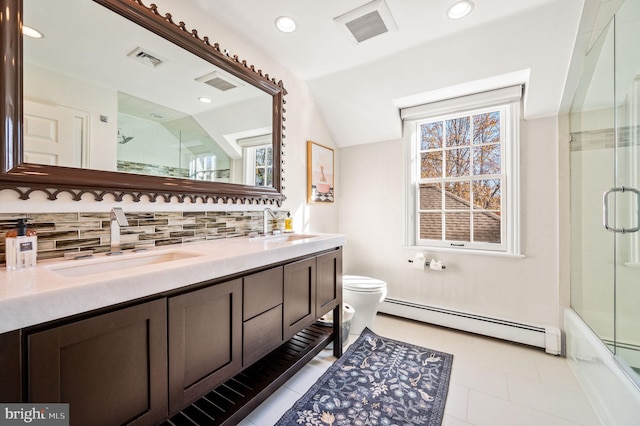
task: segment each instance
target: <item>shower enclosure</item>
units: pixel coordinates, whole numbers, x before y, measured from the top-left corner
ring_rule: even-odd
[[[640,174],[639,167],[640,157],[640,0],[626,0],[589,50],[574,99],[570,116],[571,202],[571,308],[610,351],[610,358],[624,387],[636,392],[640,389]],[[571,327],[568,327],[568,354],[570,358],[593,361],[593,356],[571,347],[572,342]],[[586,380],[598,392],[612,392],[606,383],[595,383],[601,379],[589,376]],[[599,395],[591,398],[606,400],[607,396]]]

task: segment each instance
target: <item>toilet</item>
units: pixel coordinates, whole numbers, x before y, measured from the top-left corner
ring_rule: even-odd
[[[350,328],[350,334],[360,335],[365,327],[372,329],[374,319],[380,304],[386,296],[387,292],[387,283],[381,280],[369,277],[349,275],[343,275],[343,302],[353,307],[355,311]]]

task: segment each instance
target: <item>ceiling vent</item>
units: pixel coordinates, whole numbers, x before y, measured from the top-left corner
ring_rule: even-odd
[[[360,7],[333,19],[354,39],[357,44],[381,34],[397,30],[397,26],[384,0],[375,0]]]
[[[166,61],[160,58],[159,56],[149,52],[149,51],[140,47],[138,47],[130,52],[127,56],[139,62],[152,67],[157,67],[161,65]]]
[[[241,82],[229,76],[218,71],[214,71],[210,73],[196,79],[196,81],[206,84],[219,90],[223,92],[243,85]]]

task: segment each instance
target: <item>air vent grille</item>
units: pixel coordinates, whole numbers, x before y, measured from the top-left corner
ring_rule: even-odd
[[[238,87],[228,81],[223,79],[219,77],[215,77],[213,78],[202,82],[217,89],[223,91],[225,91]]]
[[[138,47],[130,52],[127,56],[139,62],[152,67],[157,67],[163,64],[165,61],[159,57],[159,56],[149,52],[148,50]]]
[[[389,9],[384,0],[375,0],[333,19],[335,20],[357,44],[385,33],[397,30],[397,26],[393,18]]]
[[[359,43],[381,34],[388,32],[388,29],[378,11],[374,11],[348,22],[345,24],[354,37]]]
[[[225,73],[218,71],[214,71],[196,79],[196,81],[200,82],[224,92],[235,88],[243,85],[240,81],[236,79]]]

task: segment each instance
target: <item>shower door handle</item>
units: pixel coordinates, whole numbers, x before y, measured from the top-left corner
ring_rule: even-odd
[[[621,187],[613,187],[603,193],[603,224],[604,228],[610,231],[618,233],[630,233],[640,231],[640,190],[623,186]],[[608,218],[609,214],[609,210],[608,199],[610,194],[616,192],[624,193],[627,192],[631,192],[635,194],[637,203],[636,208],[636,226],[632,228],[620,228],[610,227]]]

